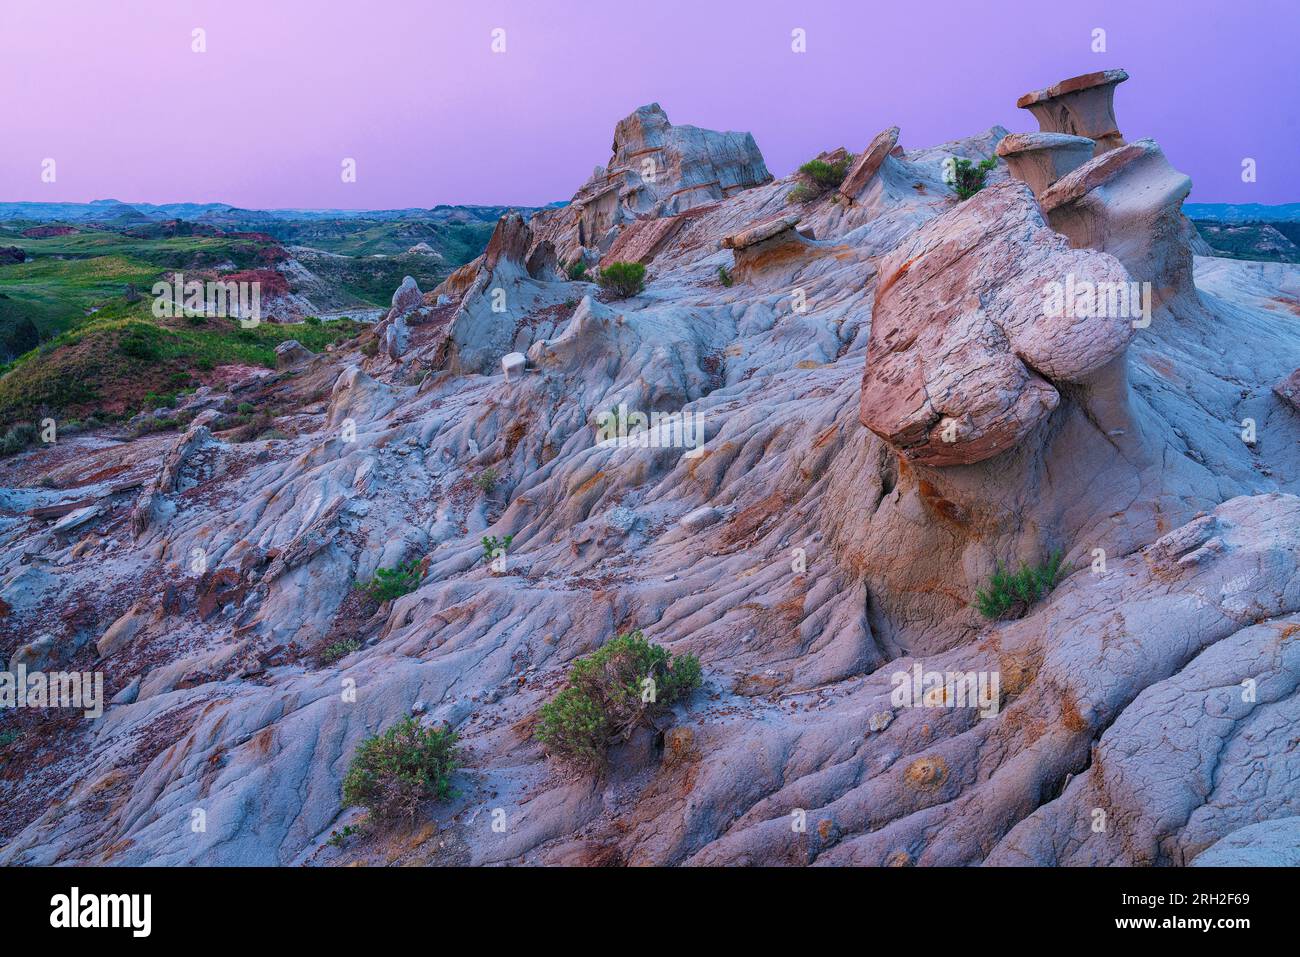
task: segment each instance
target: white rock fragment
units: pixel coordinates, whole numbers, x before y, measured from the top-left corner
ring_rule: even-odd
[[[517,352],[512,352],[504,355],[501,361],[506,380],[510,381],[514,373],[523,374],[527,363],[527,358],[523,353]]]
[[[721,512],[713,506],[703,506],[690,512],[678,521],[681,527],[692,533],[700,531],[716,523],[721,517]]]

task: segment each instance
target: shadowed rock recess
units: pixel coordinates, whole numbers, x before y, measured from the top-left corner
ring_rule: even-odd
[[[25,722],[0,771],[0,864],[412,864],[1167,865],[1294,862],[1300,800],[1300,322],[1300,267],[1202,258],[1180,206],[1190,187],[1152,140],[1120,138],[1112,101],[1122,70],[1068,80],[1021,98],[1043,129],[1010,134],[998,127],[942,147],[908,149],[905,129],[863,130],[842,184],[801,205],[787,200],[799,177],[773,180],[751,135],[676,126],[653,104],[618,122],[610,157],[562,208],[502,218],[484,254],[429,291],[407,279],[372,333],[323,353],[286,347],[277,370],[234,386],[276,412],[263,436],[237,436],[206,412],[182,434],[85,433],[0,462],[0,655],[11,665],[103,671],[111,701],[101,719]],[[704,684],[646,731],[612,747],[604,773],[584,772],[546,757],[532,729],[574,659],[635,628],[673,653],[699,656]],[[329,840],[365,813],[342,805],[341,782],[361,741],[409,715],[458,731],[464,759],[450,801],[424,804],[414,820]],[[1015,620],[986,620],[972,605],[999,565],[1039,564],[1063,556],[1063,580]],[[353,586],[405,561],[416,564],[418,588],[379,605]],[[944,178],[947,158],[999,159],[980,192],[961,202]],[[617,260],[646,265],[645,287],[622,299],[588,280]],[[655,424],[621,442],[600,434],[599,423],[620,407]],[[508,536],[509,551],[491,563],[480,540]],[[950,672],[991,691],[976,707]]]

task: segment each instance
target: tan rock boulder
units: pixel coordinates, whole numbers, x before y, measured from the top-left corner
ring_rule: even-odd
[[[1082,383],[1122,355],[1133,332],[1129,319],[1075,315],[1070,309],[1053,316],[1052,292],[1071,282],[1129,284],[1130,278],[1114,257],[1073,249],[1046,225],[1027,187],[1016,182],[992,186],[919,230],[883,261],[862,385],[860,421],[914,463],[943,466],[980,462],[1016,445],[1050,414],[1059,402],[1058,384]]]
[[[1030,186],[1036,196],[1040,196],[1048,188],[1064,176],[1093,158],[1095,142],[1089,138],[1069,134],[1068,133],[1012,133],[1001,139],[995,153],[1006,162],[1012,177]]]
[[[877,134],[868,146],[857,158],[839,188],[840,195],[850,203],[857,198],[879,170],[885,161],[897,147],[900,130],[896,125]]]
[[[789,215],[768,221],[723,238],[720,242],[721,248],[733,250],[735,259],[735,274],[737,279],[747,281],[760,271],[780,265],[787,265],[794,261],[817,254],[817,246],[798,232],[796,226],[800,217]]]

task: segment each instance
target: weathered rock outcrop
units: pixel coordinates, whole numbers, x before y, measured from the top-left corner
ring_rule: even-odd
[[[539,213],[532,223],[538,237],[552,242],[562,262],[572,262],[585,246],[607,251],[618,238],[619,228],[640,220],[670,217],[720,201],[773,179],[751,134],[715,131],[671,123],[658,103],[639,107],[615,126],[612,156],[606,166],[598,167],[565,208]]]
[[[861,398],[861,421],[911,461],[931,465],[959,465],[983,461],[1019,443],[1057,407],[1060,387],[1086,383],[1122,355],[1133,330],[1129,318],[1074,313],[1063,300],[1066,283],[1127,286],[1130,277],[1113,257],[1071,248],[1044,223],[1028,190],[1019,183],[990,187],[920,230],[882,262]],[[1061,288],[1059,307],[1052,309],[1052,286]]]
[[[1012,133],[1002,139],[997,146],[997,155],[1006,161],[1012,177],[1029,185],[1035,196],[1041,196],[1044,191],[1070,172],[1092,159],[1095,144],[1089,138],[1060,133]]]
[[[1115,87],[1128,79],[1128,74],[1120,68],[1086,74],[1063,80],[1044,89],[1025,94],[1017,100],[1017,106],[1030,111],[1038,121],[1042,132],[1071,134],[1095,140],[1094,152],[1098,155],[1125,145],[1114,115],[1113,99]]]
[[[734,252],[736,278],[746,282],[767,269],[789,266],[818,254],[818,246],[800,234],[796,227],[799,220],[798,216],[783,216],[722,239],[720,246]]]
[[[839,188],[840,195],[850,203],[859,196],[890,156],[897,146],[900,131],[898,126],[893,126],[876,135],[868,146],[856,159]]]
[[[1152,284],[1156,304],[1181,296],[1194,296],[1189,225],[1180,208],[1192,186],[1190,178],[1174,169],[1154,140],[1143,139],[1105,153],[1072,171],[1040,194],[1040,203],[1054,229],[1066,235],[1074,246],[1109,252],[1121,261],[1137,281]]]

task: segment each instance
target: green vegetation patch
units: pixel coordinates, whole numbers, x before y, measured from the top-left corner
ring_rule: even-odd
[[[373,578],[364,583],[358,582],[356,586],[374,600],[380,603],[398,598],[415,590],[419,586],[421,574],[418,561],[410,560],[389,569],[377,568]]]
[[[368,738],[358,747],[343,783],[343,799],[346,805],[366,807],[377,819],[386,821],[402,817],[414,818],[421,802],[431,798],[442,802],[453,796],[451,778],[458,766],[457,735],[454,730],[438,728],[422,728],[414,717],[409,716],[378,735]]]
[[[1069,572],[1069,567],[1062,564],[1062,554],[1055,550],[1044,565],[1032,566],[1022,563],[1018,572],[1011,572],[998,563],[988,587],[977,591],[975,605],[981,615],[992,620],[1011,619],[1023,617],[1034,603],[1047,596]]]
[[[609,746],[628,737],[639,726],[652,725],[656,716],[691,693],[701,682],[702,668],[694,655],[673,656],[661,646],[648,642],[639,630],[613,638],[591,655],[577,659],[569,669],[565,688],[541,708],[535,736],[552,755],[593,771],[604,768]]]
[[[614,262],[600,270],[597,280],[601,288],[611,292],[615,298],[627,298],[638,294],[644,289],[646,269],[645,265],[639,262]]]

